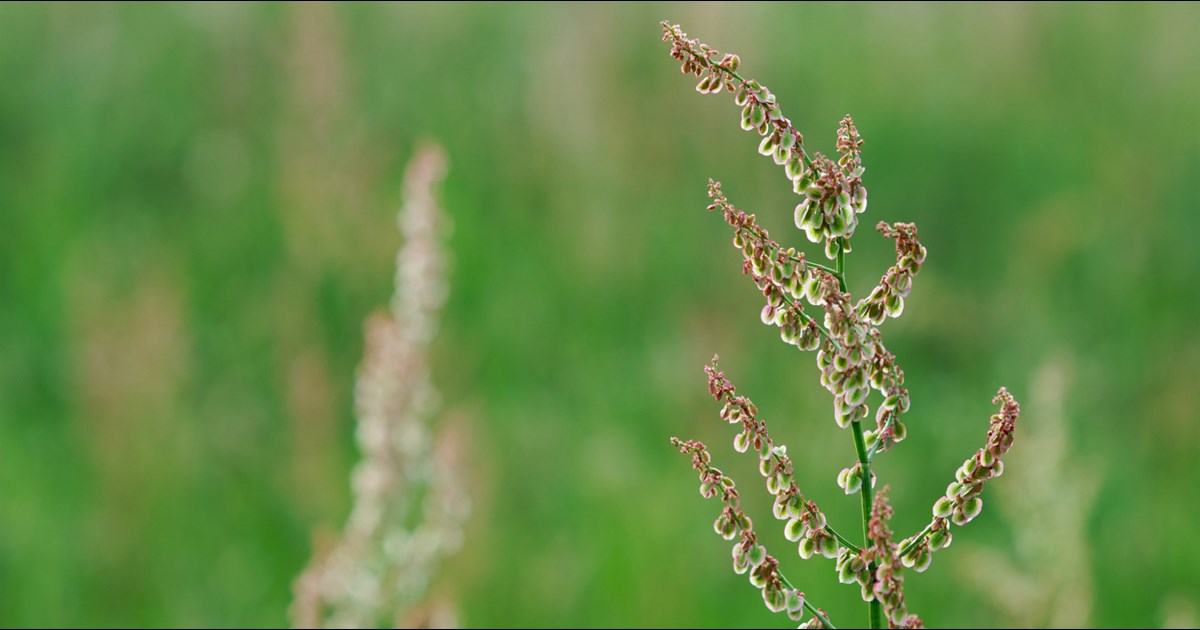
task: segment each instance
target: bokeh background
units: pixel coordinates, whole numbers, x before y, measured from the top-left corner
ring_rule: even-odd
[[[704,212],[708,176],[785,242],[806,243],[790,224],[795,198],[777,166],[756,154],[757,136],[740,131],[731,97],[697,95],[659,39],[662,18],[743,59],[744,72],[770,86],[813,149],[832,152],[838,119],[852,112],[863,135],[871,204],[848,267],[852,291],[868,290],[890,262],[892,247],[868,228],[879,220],[914,220],[930,253],[902,318],[884,325],[886,340],[905,368],[914,405],[908,441],[876,467],[898,510],[892,525],[902,536],[921,527],[956,466],[982,442],[997,386],[1011,387],[1024,410],[1008,474],[986,490],[984,511],[926,573],[908,580],[908,605],[931,625],[1194,626],[1200,601],[1197,486],[1200,235],[1200,9],[1195,3],[1075,5],[420,5],[292,4],[2,5],[0,19],[0,625],[275,625],[286,623],[291,584],[319,539],[336,534],[350,509],[348,473],[355,460],[352,393],[364,319],[390,296],[402,167],[422,138],[437,138],[452,158],[443,199],[454,224],[452,290],[433,355],[447,420],[467,426],[472,513],[463,550],[443,565],[433,595],[456,605],[463,623],[482,626],[787,626],[729,566],[728,545],[711,533],[717,504],[700,499],[689,463],[666,443],[672,434],[705,440],[735,479],[787,574],[842,626],[865,622],[856,589],[834,583],[832,561],[801,561],[771,521],[753,459],[733,453],[700,369],[713,353],[791,449],[804,485],[842,531],[857,532],[857,498],[841,495],[833,476],[854,458],[849,434],[836,429],[813,362],[758,322],[759,303],[719,217]]]

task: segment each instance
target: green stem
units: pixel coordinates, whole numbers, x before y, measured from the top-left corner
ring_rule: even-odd
[[[882,428],[880,428],[876,436],[876,441],[868,453],[867,457],[868,461],[872,461],[881,444],[882,440],[878,437],[892,425],[896,416],[892,414]]]
[[[931,533],[934,522],[932,522],[913,538],[911,542],[906,545],[898,552],[898,556],[902,557],[906,555],[914,549],[918,545]]]
[[[820,619],[825,627],[836,630],[836,627],[831,623],[826,615],[820,612],[818,608],[814,606],[809,602],[807,597],[805,597],[803,607],[816,617]],[[780,571],[778,574],[781,581],[786,587],[793,590],[797,590],[783,574]]]
[[[870,546],[869,523],[873,501],[873,488],[870,467],[870,460],[867,454],[861,421],[853,421],[851,425],[857,455],[862,471],[862,480],[860,492],[864,546]],[[839,282],[839,290],[844,293],[848,292],[845,277],[845,238],[838,237],[838,250],[836,258],[836,275]],[[882,627],[882,608],[878,598],[874,598],[868,605],[869,613],[869,628],[875,629]],[[872,577],[876,569],[875,563],[870,563],[869,568]]]
[[[735,71],[730,70],[702,55],[696,53],[686,47],[683,48],[696,59],[702,62],[709,67],[725,74],[743,85],[748,81]],[[801,152],[802,159],[806,167],[812,168],[812,161],[801,140],[798,144]]]
[[[825,529],[846,547],[856,554],[861,552],[861,548],[854,544],[841,534],[832,528],[830,525],[826,524]]]

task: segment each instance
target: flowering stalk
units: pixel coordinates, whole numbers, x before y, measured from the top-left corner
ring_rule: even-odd
[[[841,120],[837,135],[837,160],[806,151],[803,136],[784,115],[774,95],[764,86],[739,74],[740,59],[688,38],[679,27],[662,22],[663,35],[683,73],[701,77],[696,89],[702,93],[730,92],[741,109],[741,128],[761,135],[759,152],[782,166],[800,200],[794,210],[794,223],[812,243],[821,243],[829,265],[809,261],[804,253],[775,242],[752,215],[732,205],[716,181],[708,180],[709,211],[717,210],[733,229],[733,244],[742,257],[742,269],[765,298],[760,321],[778,328],[781,340],[803,351],[815,351],[822,384],[833,396],[834,420],[839,428],[851,428],[856,456],[853,464],[841,470],[836,481],[846,494],[860,494],[863,544],[856,545],[834,530],[814,504],[801,494],[785,446],[773,443],[756,407],[717,370],[716,358],[706,369],[710,393],[723,405],[720,418],[743,427],[733,442],[736,451],[756,450],[769,492],[775,497],[774,516],[786,521],[785,536],[800,543],[799,554],[804,560],[817,553],[835,559],[840,581],[859,584],[867,608],[870,627],[923,627],[920,618],[908,612],[903,593],[903,568],[927,569],[933,551],[950,543],[949,524],[964,525],[979,514],[983,482],[1002,473],[1002,457],[1010,446],[1019,408],[1005,389],[996,398],[1003,408],[993,419],[986,446],[959,468],[957,480],[934,506],[934,521],[921,533],[895,544],[888,523],[893,511],[883,491],[875,495],[874,457],[906,439],[906,427],[902,417],[911,408],[903,371],[883,343],[879,327],[889,318],[899,317],[927,254],[912,223],[878,223],[876,230],[895,242],[896,260],[866,297],[854,302],[846,282],[846,259],[859,217],[867,208],[867,191],[863,183],[862,138],[849,115]],[[712,497],[725,478],[707,467],[708,454],[701,444],[673,439],[673,443],[692,453],[703,482],[701,493]],[[729,537],[744,514],[728,504],[716,528]],[[872,430],[862,425],[871,412],[866,400],[874,391],[880,398]]]
[[[329,552],[316,555],[296,582],[292,616],[296,627],[394,627],[405,622],[404,616],[423,597],[436,560],[460,545],[462,523],[469,510],[469,501],[461,485],[453,445],[444,441],[436,447],[429,425],[436,403],[436,393],[430,381],[426,350],[437,324],[436,315],[446,297],[445,260],[441,239],[444,217],[434,194],[446,171],[446,158],[440,147],[430,146],[420,151],[408,166],[404,183],[405,204],[398,218],[405,240],[396,257],[395,288],[389,313],[368,320],[365,357],[356,384],[357,440],[364,457],[351,476],[355,503],[340,540]]]
[[[699,472],[701,497],[707,498],[720,497],[724,507],[714,524],[714,530],[727,541],[737,540],[732,549],[733,569],[739,575],[749,572],[750,583],[760,589],[766,606],[773,612],[786,612],[792,620],[801,620],[804,610],[809,610],[819,624],[807,627],[833,627],[824,612],[811,604],[802,592],[794,588],[779,570],[778,561],[767,553],[765,547],[759,543],[750,518],[740,508],[740,498],[733,479],[723,474],[721,470],[711,465],[711,456],[703,443],[672,438],[671,442],[683,453],[691,456],[693,468]]]

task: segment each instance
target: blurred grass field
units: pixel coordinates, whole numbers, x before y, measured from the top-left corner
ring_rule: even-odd
[[[806,244],[790,223],[794,196],[778,168],[755,152],[757,138],[740,130],[730,97],[700,97],[661,43],[658,21],[669,19],[716,48],[740,53],[745,73],[770,86],[813,149],[832,153],[838,119],[851,112],[864,136],[870,208],[864,222],[914,220],[930,253],[902,319],[883,326],[888,345],[905,367],[913,402],[908,442],[880,459],[902,536],[920,528],[957,465],[982,441],[995,389],[1006,384],[1024,404],[1017,443],[1060,402],[1067,462],[1096,490],[1059,546],[1087,559],[1089,575],[1055,576],[1056,554],[1023,569],[1037,589],[1084,583],[1092,602],[1075,622],[1101,626],[1196,624],[1200,595],[1197,486],[1200,236],[1200,8],[1197,4],[793,5],[4,4],[0,10],[0,626],[280,625],[285,622],[291,584],[317,541],[339,530],[349,509],[348,470],[355,460],[352,393],[364,319],[390,295],[400,174],[418,141],[436,137],[452,157],[444,202],[454,222],[452,291],[435,348],[435,375],[449,419],[468,428],[473,511],[464,549],[443,568],[434,588],[471,626],[784,626],[730,567],[727,545],[711,533],[717,505],[700,499],[689,463],[666,443],[671,435],[701,438],[742,485],[751,516],[771,522],[753,460],[734,454],[700,370],[713,353],[790,448],[803,484],[842,531],[857,531],[857,498],[841,496],[833,476],[854,457],[850,436],[836,429],[811,356],[800,355],[758,322],[758,302],[719,217],[704,212],[706,178],[720,178],[733,203],[756,213],[779,241]],[[1041,516],[1015,492],[1001,497],[1007,474],[984,494],[986,510],[924,574],[908,580],[908,605],[933,627],[1051,623],[983,596],[969,578],[989,573],[979,550],[1011,557]],[[857,590],[835,584],[831,561],[801,562],[774,526],[765,539],[792,580],[844,626],[863,622]],[[874,284],[893,256],[889,242],[862,228],[849,261],[849,286],[859,294]],[[1066,502],[1083,495],[1079,479],[1057,489]],[[1036,397],[1049,369],[1057,390]]]

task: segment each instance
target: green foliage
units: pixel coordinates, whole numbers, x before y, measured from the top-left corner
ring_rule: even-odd
[[[696,97],[663,59],[654,24],[667,14],[738,49],[801,121],[834,121],[849,111],[870,143],[871,212],[877,219],[914,221],[935,258],[888,332],[914,391],[910,441],[879,463],[897,506],[924,502],[944,491],[946,476],[977,443],[989,386],[1057,354],[1078,367],[1065,412],[1073,447],[1107,472],[1083,542],[1095,558],[1093,624],[1157,625],[1161,602],[1200,593],[1200,552],[1185,545],[1200,512],[1186,497],[1195,481],[1195,386],[1200,344],[1194,331],[1197,215],[1197,10],[1188,4],[973,6],[577,6],[43,5],[0,5],[0,513],[0,625],[280,625],[314,539],[336,532],[350,509],[354,370],[363,354],[361,322],[390,290],[401,168],[425,133],[442,140],[453,162],[444,200],[454,219],[452,290],[432,357],[447,413],[471,422],[473,519],[434,593],[453,595],[468,625],[760,626],[773,620],[761,601],[724,597],[745,584],[722,553],[694,553],[703,570],[682,571],[680,553],[713,545],[711,506],[680,490],[689,475],[663,453],[662,436],[684,432],[717,446],[731,437],[696,391],[695,368],[716,349],[765,409],[790,409],[799,419],[829,416],[817,382],[794,375],[795,353],[773,331],[741,324],[763,306],[728,265],[725,226],[696,216],[696,175],[720,174],[730,191],[748,191],[772,231],[790,229],[794,199],[770,158],[741,160],[759,144],[728,118],[730,104]],[[949,552],[906,589],[909,602],[933,627],[978,623],[985,601],[964,585]],[[783,436],[803,478],[842,467],[845,435]],[[988,507],[963,538],[994,548],[1022,535]],[[862,247],[848,273],[851,286],[872,286],[893,258],[883,247]],[[811,490],[834,523],[851,522],[859,510],[830,479]],[[827,609],[850,609],[860,594],[830,582],[805,592]],[[755,465],[727,451],[730,475],[750,480]],[[909,533],[925,522],[899,509],[892,528]],[[746,511],[767,515],[769,500],[747,491]],[[767,548],[791,546],[771,527]],[[812,136],[811,148],[833,152],[825,136]]]

